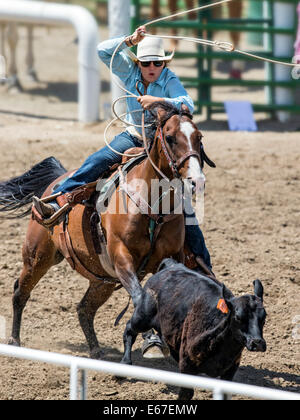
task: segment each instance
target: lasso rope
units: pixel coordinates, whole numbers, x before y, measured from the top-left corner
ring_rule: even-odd
[[[220,5],[224,3],[227,3],[232,1],[234,0],[222,0],[217,2],[208,4],[208,5],[201,6],[185,11],[178,12],[172,15],[170,15],[156,19],[144,24],[143,26],[149,26],[156,23],[176,17],[193,12],[215,7]]]
[[[215,40],[215,41],[204,39],[183,36],[161,35],[155,35],[144,33],[145,37],[168,39],[182,40],[212,47],[216,47],[230,53],[233,52],[250,57],[254,59],[280,65],[292,67],[300,67],[300,64],[283,62],[278,60],[271,59],[243,51],[235,48],[233,44],[229,42]],[[115,49],[110,62],[110,70],[111,78],[121,90],[128,94],[120,97],[115,100],[112,105],[112,111],[115,117],[107,126],[104,133],[104,140],[107,146],[118,155],[125,156],[140,156],[138,155],[130,155],[116,151],[109,144],[106,137],[108,129],[110,128],[112,124],[118,120],[127,125],[142,129],[143,125],[134,124],[122,119],[124,117],[129,113],[123,113],[120,117],[117,113],[115,109],[117,102],[123,99],[132,98],[138,98],[139,96],[132,93],[119,83],[113,76],[113,63],[116,55],[119,49],[124,42],[124,38]],[[217,2],[180,12],[153,20],[142,25],[146,27],[159,22],[193,12],[215,7],[225,3],[228,3],[234,0],[222,0]],[[136,110],[130,112],[141,112],[144,110]],[[149,124],[144,127],[150,126]]]

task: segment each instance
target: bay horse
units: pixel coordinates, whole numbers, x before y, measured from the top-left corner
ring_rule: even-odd
[[[23,266],[19,279],[15,282],[13,297],[13,324],[9,344],[20,345],[20,332],[22,313],[33,289],[50,268],[67,257],[61,235],[61,226],[66,224],[76,257],[86,269],[80,273],[90,280],[89,287],[77,308],[80,324],[87,341],[91,358],[101,358],[101,352],[94,328],[94,317],[99,307],[104,304],[120,284],[126,289],[136,307],[142,297],[143,291],[137,271],[151,250],[151,242],[149,236],[149,220],[153,216],[159,228],[155,244],[143,273],[154,273],[163,259],[170,256],[182,263],[185,234],[184,214],[154,215],[137,211],[137,204],[126,196],[127,200],[123,200],[123,192],[115,188],[111,200],[115,200],[121,207],[128,206],[128,211],[115,213],[107,211],[100,215],[102,227],[107,242],[107,251],[115,274],[109,274],[101,264],[93,243],[90,221],[92,211],[90,207],[79,204],[73,207],[62,224],[54,226],[52,230],[47,229],[31,218],[22,251],[23,259]],[[159,170],[171,180],[177,175],[179,180],[190,179],[195,186],[198,182],[203,185],[205,178],[202,170],[205,162],[214,166],[205,153],[202,144],[202,135],[193,121],[187,107],[184,106],[179,110],[166,102],[154,103],[150,110],[154,116],[154,125],[155,135],[149,155]],[[23,210],[26,205],[30,204],[32,195],[49,196],[55,185],[72,173],[66,171],[55,158],[48,158],[21,176],[5,182],[0,183],[0,201],[1,211],[14,211],[6,217],[25,216],[30,210]],[[152,165],[150,159],[146,158],[127,173],[127,185],[136,180],[143,180],[149,187],[150,195],[152,179],[160,179],[160,175]]]

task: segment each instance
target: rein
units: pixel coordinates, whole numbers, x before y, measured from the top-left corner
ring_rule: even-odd
[[[155,135],[155,140],[158,136],[164,155],[173,173],[176,178],[180,178],[179,170],[186,160],[192,156],[196,157],[199,161],[201,166],[202,159],[198,152],[192,150],[185,153],[181,158],[177,160],[172,158],[166,144],[166,141],[163,134],[163,130],[160,125],[157,130],[158,134]],[[162,178],[169,182],[170,180],[156,165],[153,161],[150,155],[148,148],[147,141],[145,133],[145,111],[143,111],[142,116],[142,134],[144,146],[147,156],[150,162],[153,167],[159,174]]]
[[[173,159],[172,158],[167,148],[165,139],[163,135],[163,131],[161,126],[159,129],[159,136],[162,148],[162,149],[167,160],[170,168],[171,168],[173,173],[176,178],[180,178],[179,169],[184,163],[184,162],[192,156],[196,157],[199,161],[201,165],[201,158],[199,153],[195,151],[191,150],[191,151],[185,153],[181,158],[177,160]]]
[[[179,169],[183,164],[186,160],[192,156],[195,156],[199,161],[201,166],[201,158],[199,153],[195,151],[190,151],[186,153],[178,160],[172,158],[170,153],[167,147],[165,137],[164,139],[163,130],[160,124],[156,132],[154,142],[158,136],[159,137],[160,143],[164,154],[169,166],[172,170],[173,174],[176,178],[180,178]],[[161,177],[170,183],[170,180],[157,166],[153,161],[150,155],[149,148],[147,142],[146,134],[145,129],[145,109],[142,112],[142,135],[144,147],[148,158],[152,166]],[[139,80],[136,84],[136,89],[141,96],[143,96],[139,88],[139,84],[143,82]],[[144,95],[146,91],[146,87],[144,93]]]

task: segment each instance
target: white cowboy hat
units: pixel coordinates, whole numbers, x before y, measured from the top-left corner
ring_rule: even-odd
[[[171,61],[175,53],[175,49],[171,55],[166,56],[163,46],[163,39],[159,38],[146,37],[138,44],[137,51],[137,56],[130,50],[130,55],[134,61],[139,61],[143,62],[152,61]]]

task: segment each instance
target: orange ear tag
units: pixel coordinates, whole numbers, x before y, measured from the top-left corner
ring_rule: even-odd
[[[217,310],[218,308],[222,313],[227,314],[229,311],[228,307],[224,299],[220,299],[218,302],[217,306]]]

